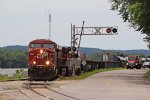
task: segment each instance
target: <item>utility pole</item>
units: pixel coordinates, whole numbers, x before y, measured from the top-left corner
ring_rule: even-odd
[[[49,39],[51,39],[51,14],[47,14],[49,15]]]
[[[49,13],[49,9],[45,9],[45,15],[48,15],[49,25],[49,39],[51,39],[51,14]]]

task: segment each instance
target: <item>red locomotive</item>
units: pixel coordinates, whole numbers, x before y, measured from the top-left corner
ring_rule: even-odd
[[[61,74],[62,74],[62,70],[65,69],[65,72],[68,68],[66,64],[67,59],[66,48],[62,48],[54,42],[50,40],[44,39],[37,39],[32,41],[31,41],[28,46],[28,75],[30,80],[50,80]],[[65,73],[66,75],[66,72]]]

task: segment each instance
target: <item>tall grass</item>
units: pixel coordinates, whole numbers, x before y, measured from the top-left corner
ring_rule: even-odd
[[[150,81],[150,69],[147,73],[146,71],[145,77],[146,75],[146,79],[147,77]]]
[[[21,70],[16,70],[16,71],[13,76],[9,76],[6,74],[0,74],[0,81],[4,81],[15,80],[19,80],[23,78],[27,78],[23,75],[24,71],[23,69],[19,69]]]
[[[115,70],[120,70],[124,68],[108,68],[106,69],[98,69],[88,72],[83,73],[79,76],[75,76],[67,77],[68,78],[64,77],[59,78],[62,80],[81,80],[89,77],[90,76],[91,76],[98,73],[103,72]]]

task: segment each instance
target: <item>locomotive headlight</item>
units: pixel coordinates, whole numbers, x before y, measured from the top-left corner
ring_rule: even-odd
[[[46,65],[49,65],[50,63],[50,61],[46,61]]]
[[[126,65],[129,65],[129,63],[126,63]]]
[[[36,61],[33,61],[34,66],[36,63]]]
[[[43,49],[41,49],[40,51],[41,55],[43,53]]]

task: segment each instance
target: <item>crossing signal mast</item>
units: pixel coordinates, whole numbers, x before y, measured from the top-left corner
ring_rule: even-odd
[[[78,58],[79,54],[78,56],[78,51],[80,47],[81,41],[82,36],[85,35],[118,35],[118,28],[117,26],[113,26],[99,27],[84,27],[84,23],[86,22],[83,21],[82,27],[76,27],[76,26],[71,24],[71,45],[70,50],[71,48],[72,53],[68,54],[69,57],[74,59],[72,60],[73,62],[77,59],[74,58]],[[73,70],[73,75],[75,75],[75,65],[71,65],[70,67],[74,67],[72,68]],[[71,56],[71,54],[74,55],[76,54],[76,57],[73,58],[73,56]],[[73,50],[73,48],[76,48],[76,50]]]
[[[84,20],[83,23],[82,27],[76,27],[76,26],[71,24],[71,47],[76,47],[76,45],[79,49],[81,41],[81,37],[84,35],[117,35],[118,33],[118,27],[117,26],[113,26],[99,27],[84,27]]]

